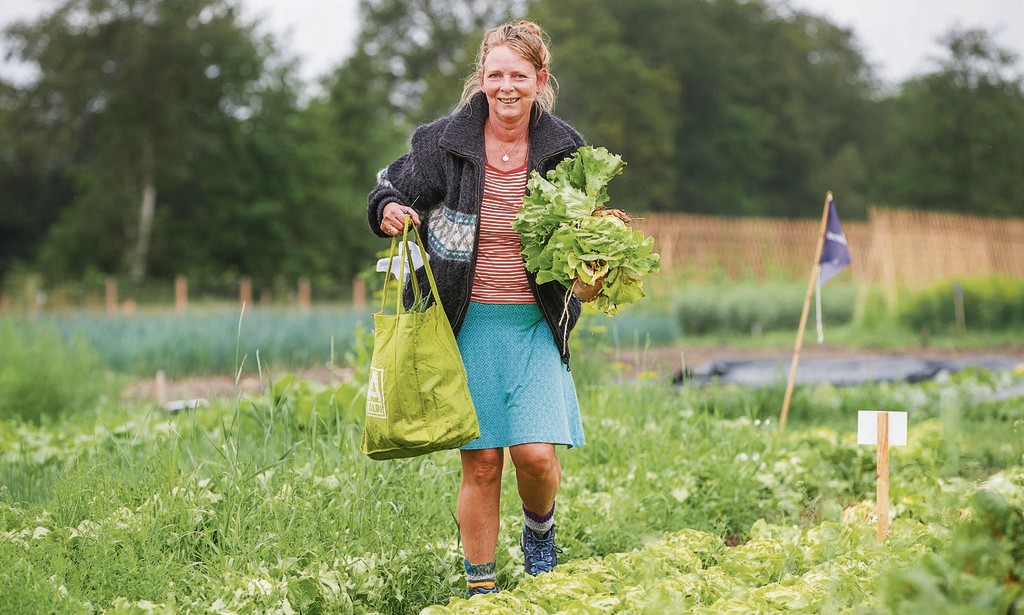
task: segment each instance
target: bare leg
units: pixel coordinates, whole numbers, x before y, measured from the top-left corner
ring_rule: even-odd
[[[495,561],[495,557],[500,518],[499,512],[502,470],[504,461],[502,449],[480,449],[482,450],[461,451],[462,475],[457,507],[457,516],[465,558],[470,562],[475,564]]]
[[[552,509],[560,484],[562,472],[553,444],[545,443],[528,443],[510,447],[510,454],[516,470],[518,492],[525,508],[529,511],[542,516]]]

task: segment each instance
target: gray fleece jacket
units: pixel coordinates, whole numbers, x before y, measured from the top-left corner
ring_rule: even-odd
[[[378,174],[378,183],[368,196],[368,221],[371,231],[382,237],[388,237],[380,229],[385,204],[394,202],[414,208],[422,219],[420,234],[424,238],[443,307],[454,331],[458,334],[469,304],[479,237],[479,217],[482,200],[485,162],[484,124],[489,113],[485,94],[478,93],[467,104],[450,115],[417,128],[411,139],[411,150],[390,164]],[[545,174],[585,143],[583,137],[567,123],[548,112],[541,112],[535,107],[530,119],[528,169]],[[526,273],[538,306],[551,330],[564,364],[569,365],[568,338],[580,315],[581,303],[557,281],[538,285],[534,274]],[[422,288],[428,288],[423,269],[417,272]],[[406,305],[411,304],[410,287],[405,290]]]

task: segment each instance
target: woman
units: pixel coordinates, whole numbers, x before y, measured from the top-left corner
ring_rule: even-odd
[[[461,449],[462,476],[456,512],[464,551],[468,596],[494,592],[501,483],[506,447],[513,462],[525,520],[520,539],[527,575],[549,572],[556,564],[554,509],[562,472],[554,445],[581,446],[585,441],[569,361],[568,337],[580,314],[580,301],[557,282],[540,284],[524,269],[519,237],[509,224],[521,205],[530,170],[545,174],[586,142],[577,131],[551,113],[556,95],[549,69],[550,57],[541,29],[533,22],[521,21],[494,28],[485,34],[476,61],[476,71],[467,78],[460,104],[454,113],[415,130],[410,151],[383,169],[369,198],[368,216],[371,229],[381,237],[400,235],[406,215],[421,228],[444,308],[459,342],[482,435]]]

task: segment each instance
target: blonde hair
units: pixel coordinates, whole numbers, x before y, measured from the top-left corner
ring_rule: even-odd
[[[555,105],[557,94],[557,82],[549,69],[551,57],[544,32],[536,23],[526,20],[522,20],[515,22],[509,22],[491,29],[485,33],[475,60],[475,70],[465,80],[459,107],[464,106],[480,89],[480,75],[483,71],[485,58],[494,48],[505,46],[531,63],[538,73],[542,71],[548,71],[547,82],[537,95],[535,102],[543,111],[551,111]]]

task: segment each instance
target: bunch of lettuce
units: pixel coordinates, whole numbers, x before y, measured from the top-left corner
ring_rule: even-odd
[[[522,253],[528,270],[536,273],[538,284],[556,280],[571,289],[577,281],[590,287],[600,281],[600,289],[593,304],[608,315],[617,313],[620,305],[636,302],[644,296],[642,276],[660,270],[660,256],[653,252],[654,240],[628,225],[629,217],[619,210],[604,207],[609,199],[607,185],[612,178],[622,172],[625,163],[619,155],[610,153],[607,149],[583,146],[542,177],[536,170],[531,173],[523,203],[512,224],[521,237]]]

